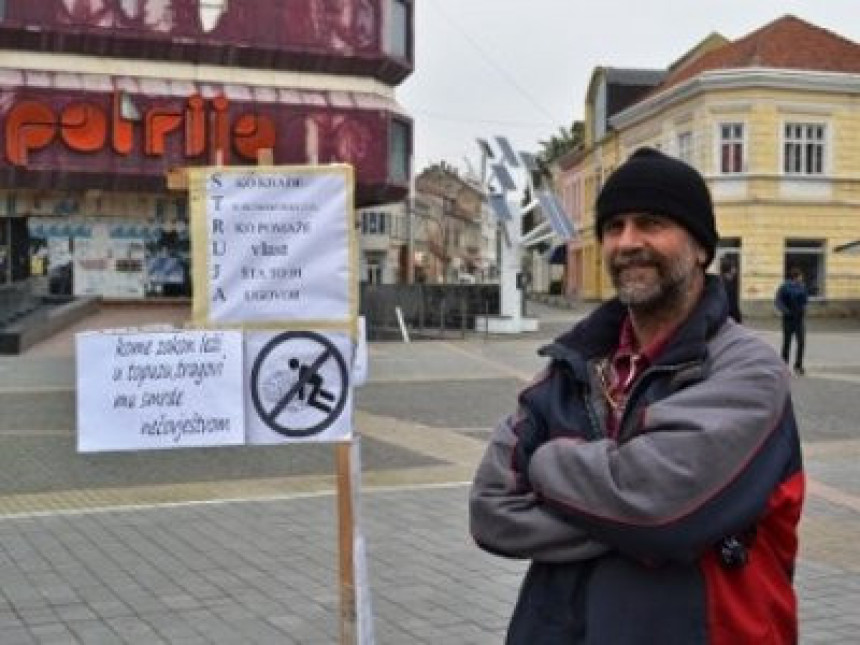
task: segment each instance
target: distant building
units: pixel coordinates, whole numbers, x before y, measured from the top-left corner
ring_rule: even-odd
[[[444,162],[427,167],[417,175],[413,197],[404,201],[363,208],[358,211],[359,221],[360,273],[362,281],[371,284],[406,284],[411,282],[438,284],[472,284],[498,280],[498,235],[496,223],[489,211],[480,185]]]
[[[403,201],[360,209],[358,213],[359,220],[360,278],[362,282],[373,284],[395,284],[408,282],[409,215],[408,202]]]
[[[563,200],[582,224],[582,237],[570,245],[567,282],[571,291],[584,298],[604,299],[613,292],[601,260],[593,226],[595,198],[606,177],[639,146],[653,146],[688,162],[704,174],[713,194],[721,240],[715,263],[724,255],[739,265],[741,298],[748,311],[770,312],[773,293],[791,265],[803,269],[817,309],[854,308],[860,300],[860,257],[834,250],[860,237],[860,112],[856,107],[860,91],[860,44],[792,16],[784,16],[735,41],[713,34],[665,71],[646,71],[629,102],[613,103],[612,98],[623,96],[624,79],[636,78],[638,71],[595,68],[586,98],[586,145],[561,164],[557,178]]]
[[[416,282],[437,283],[472,283],[489,281],[497,275],[496,257],[484,255],[494,246],[489,237],[492,229],[486,225],[488,214],[485,207],[485,196],[481,187],[475,182],[461,175],[453,168],[443,163],[425,168],[416,179],[416,199],[414,217],[414,273]]]

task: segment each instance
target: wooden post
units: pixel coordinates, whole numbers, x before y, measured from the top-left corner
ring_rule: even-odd
[[[340,588],[340,645],[357,645],[357,628],[354,547],[354,518],[351,464],[351,442],[338,442],[336,447],[337,495],[338,512]]]
[[[358,628],[355,562],[355,534],[354,493],[351,450],[353,446],[353,440],[335,443],[337,491],[339,570],[340,596],[340,645],[358,645]],[[188,190],[189,184],[187,168],[176,168],[167,173],[166,179],[169,190]],[[273,149],[260,149],[257,155],[257,166],[274,165]],[[223,150],[216,150],[215,166],[223,166],[224,154]]]
[[[270,166],[274,164],[273,157],[273,149],[269,148],[262,148],[257,151],[257,164],[263,166]]]
[[[188,174],[186,168],[176,168],[168,171],[166,175],[166,181],[168,190],[175,191],[187,191],[189,188]]]

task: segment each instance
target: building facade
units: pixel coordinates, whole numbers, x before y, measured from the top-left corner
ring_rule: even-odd
[[[7,0],[0,4],[0,125],[4,134],[0,159],[0,284],[20,281],[30,275],[47,277],[46,283],[53,292],[120,298],[190,296],[187,197],[168,188],[168,175],[184,167],[206,165],[253,165],[264,159],[275,164],[349,163],[355,167],[357,207],[399,201],[409,192],[412,121],[395,99],[395,89],[413,70],[413,8],[411,0],[97,0]]]
[[[455,168],[444,163],[427,167],[416,177],[414,195],[404,201],[359,209],[360,276],[362,281],[371,284],[399,284],[424,283],[441,284],[486,283],[498,280],[499,233],[497,223],[486,202],[483,191],[478,182],[464,176]]]
[[[785,16],[733,42],[713,35],[665,71],[662,79],[635,101],[615,112],[599,112],[599,93],[588,92],[586,115],[588,136],[585,147],[559,175],[582,199],[574,202],[584,223],[581,239],[570,249],[569,284],[574,284],[580,297],[604,299],[613,293],[600,259],[593,227],[595,198],[606,176],[639,146],[652,146],[683,159],[701,171],[711,188],[721,239],[716,262],[724,258],[739,265],[742,306],[751,313],[771,313],[773,294],[790,266],[802,269],[817,309],[837,312],[855,308],[860,298],[860,260],[834,249],[860,237],[860,114],[855,108],[860,92],[860,45],[792,16]],[[591,84],[600,83],[601,69],[596,71]],[[604,116],[609,128],[602,129],[597,122]]]
[[[403,284],[409,282],[408,254],[410,242],[410,224],[408,200],[395,203],[369,207],[359,210],[359,223],[360,271],[361,281],[370,284]]]
[[[486,223],[487,214],[483,189],[477,183],[463,176],[454,168],[443,163],[425,168],[416,178],[415,190],[413,254],[415,281],[427,283],[473,283],[489,281],[496,272],[494,259],[483,255],[491,246],[489,229]]]

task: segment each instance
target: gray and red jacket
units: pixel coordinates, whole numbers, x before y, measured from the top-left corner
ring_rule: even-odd
[[[476,474],[470,497],[471,530],[478,545],[495,554],[532,560],[510,625],[507,642],[513,645],[675,643],[686,645],[789,644],[797,641],[797,611],[792,582],[804,485],[800,445],[789,389],[789,373],[775,352],[752,332],[728,319],[725,293],[709,275],[703,299],[634,386],[622,416],[617,441],[605,437],[606,406],[594,365],[612,354],[626,310],[617,300],[608,303],[540,352],[551,360],[543,373],[519,395],[519,410],[498,425]]]

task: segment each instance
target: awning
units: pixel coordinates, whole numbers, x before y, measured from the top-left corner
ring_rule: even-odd
[[[567,244],[560,244],[551,251],[548,260],[549,264],[560,265],[566,265],[567,261]]]

